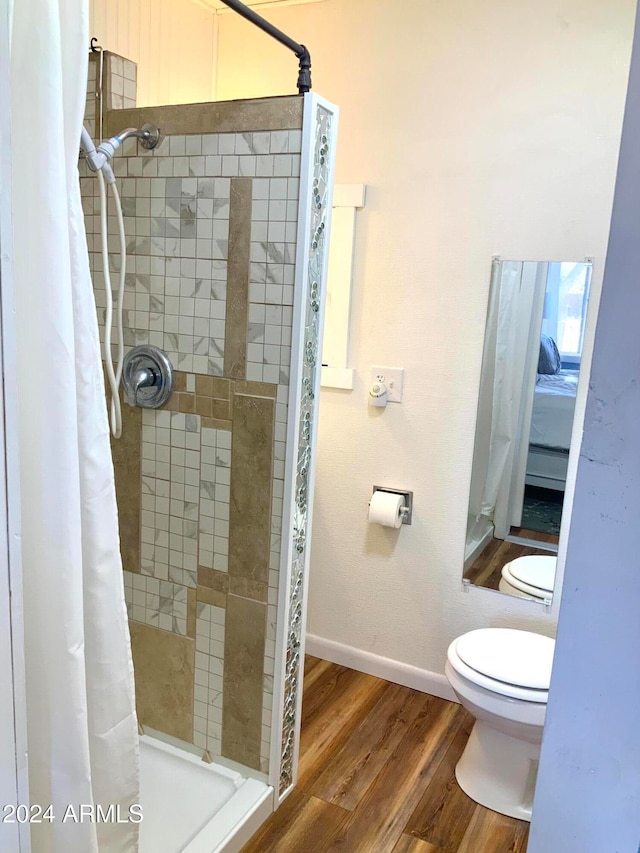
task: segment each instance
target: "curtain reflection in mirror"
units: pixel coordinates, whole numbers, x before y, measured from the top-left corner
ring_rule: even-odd
[[[493,263],[481,376],[465,550],[465,577],[473,582],[497,589],[504,565],[519,557],[557,551],[559,522],[570,442],[592,264],[588,262],[526,262],[495,259]],[[545,513],[553,517],[547,523]]]

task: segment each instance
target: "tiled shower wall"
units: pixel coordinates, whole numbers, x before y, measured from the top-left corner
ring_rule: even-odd
[[[126,346],[151,343],[164,349],[176,370],[174,394],[161,410],[133,409],[124,405],[124,438],[113,443],[127,602],[130,614],[139,719],[142,724],[259,770],[268,771],[284,487],[303,100],[288,98],[111,112],[107,117],[105,137],[125,127],[152,121],[160,126],[164,139],[152,152],[130,141],[113,161],[124,208],[128,260],[124,309]],[[81,183],[99,320],[103,337],[105,294],[100,251],[97,184],[81,162]],[[113,268],[118,267],[115,216],[109,216]]]
[[[84,125],[93,138],[103,135],[102,121],[107,110],[131,108],[136,106],[137,74],[137,63],[108,51],[95,50],[90,52],[89,57],[87,89]]]

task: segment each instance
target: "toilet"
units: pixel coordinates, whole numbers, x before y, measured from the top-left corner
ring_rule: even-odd
[[[463,791],[473,800],[491,810],[522,820],[530,821],[555,643],[553,639],[532,632],[502,628],[490,628],[471,631],[454,640],[448,648],[445,674],[460,702],[476,719],[464,751],[456,767],[456,778]]]
[[[501,574],[501,579],[498,587],[499,591],[508,593],[531,600],[548,601],[552,599],[557,560],[557,556],[537,555],[527,555],[513,560],[502,567]]]

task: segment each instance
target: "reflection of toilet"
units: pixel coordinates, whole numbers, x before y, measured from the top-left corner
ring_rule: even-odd
[[[490,809],[515,818],[530,820],[554,649],[554,640],[531,632],[498,628],[473,630],[453,641],[448,649],[445,673],[460,703],[477,718],[464,751],[456,767],[456,778],[460,786],[470,798]]]
[[[506,564],[502,569],[502,575],[498,590],[533,600],[548,600],[552,598],[557,560],[556,556],[528,555],[516,559]]]

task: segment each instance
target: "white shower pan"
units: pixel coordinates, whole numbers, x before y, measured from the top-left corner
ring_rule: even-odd
[[[144,734],[140,739],[141,800],[143,819],[140,825],[140,853],[235,853],[246,842],[272,810],[271,801],[273,789],[262,781],[247,777],[221,765],[205,763],[198,757]]]

